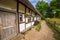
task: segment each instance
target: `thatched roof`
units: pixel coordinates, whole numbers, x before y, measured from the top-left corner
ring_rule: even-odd
[[[33,6],[28,0],[19,0],[19,3],[21,3],[33,11],[37,14],[41,15]]]

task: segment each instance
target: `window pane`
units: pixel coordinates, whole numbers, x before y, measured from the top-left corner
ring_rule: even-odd
[[[19,17],[19,22],[22,22],[23,20],[23,14],[20,14]]]
[[[29,17],[28,20],[28,22],[31,22],[31,17]]]

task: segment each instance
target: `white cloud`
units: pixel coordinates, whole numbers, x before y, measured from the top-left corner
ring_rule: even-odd
[[[35,1],[33,0],[28,0],[31,1]]]
[[[46,2],[48,2],[48,0],[43,0]]]
[[[41,1],[43,0],[39,0]]]
[[[48,0],[44,0],[42,1],[48,2]],[[39,0],[41,1],[43,0]]]

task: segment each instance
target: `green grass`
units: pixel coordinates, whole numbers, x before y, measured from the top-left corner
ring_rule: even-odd
[[[52,25],[55,21],[56,23],[57,26],[56,27],[59,32],[60,30],[60,19],[56,18],[47,18],[47,20],[49,20]]]
[[[58,31],[60,31],[60,25],[57,27]]]
[[[52,27],[49,23],[48,25],[52,30],[54,34],[53,34],[55,39],[58,40],[60,40],[60,34],[53,28]]]
[[[41,27],[40,23],[39,23],[36,28],[37,31],[40,31]]]
[[[60,24],[60,19],[56,18],[47,18],[47,20],[54,22],[57,22],[55,23]]]
[[[56,40],[60,40],[60,33],[59,33],[53,28],[52,27],[48,22],[47,24],[49,28],[51,28],[54,34],[53,35]],[[59,28],[56,29],[60,30],[60,25]]]

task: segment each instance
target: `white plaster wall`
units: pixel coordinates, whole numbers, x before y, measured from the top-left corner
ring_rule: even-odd
[[[34,17],[34,22],[36,19],[36,17]]]
[[[22,19],[23,17],[23,22],[25,22],[24,13],[23,15]]]
[[[39,21],[39,17],[37,17],[38,22]]]
[[[29,24],[26,24],[26,27],[27,29],[31,27],[31,23],[27,23]]]
[[[26,23],[28,23],[28,18],[26,18]]]
[[[34,25],[34,22],[32,22],[31,23],[31,25]],[[33,20],[33,17],[31,17],[31,22],[32,20]],[[34,19],[35,20],[35,17]]]
[[[39,17],[37,17],[37,20],[40,21],[42,19]]]
[[[25,23],[21,23],[23,24],[19,24],[20,29],[20,33],[21,32],[25,30]]]
[[[20,32],[24,31],[25,29],[25,23],[22,23],[20,25],[19,23]],[[23,21],[24,22],[25,22],[24,14],[22,14],[23,16],[22,15]]]
[[[34,22],[32,22],[32,25],[34,25]]]
[[[27,23],[29,24],[26,24],[26,29],[33,27],[31,26],[34,25],[34,22],[29,23],[28,22],[28,18],[26,18],[26,23]],[[20,32],[23,32],[25,29],[25,23],[23,23],[21,24],[19,24],[20,28]],[[23,22],[25,21],[24,15],[23,17]],[[33,19],[36,20],[36,17]],[[31,20],[32,22],[32,17]]]

